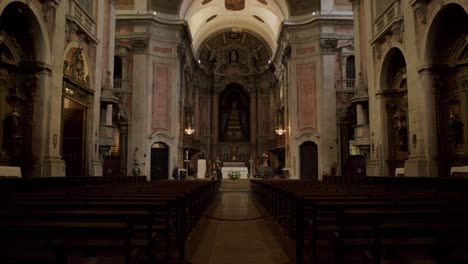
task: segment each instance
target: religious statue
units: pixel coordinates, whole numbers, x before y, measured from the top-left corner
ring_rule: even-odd
[[[400,109],[393,117],[395,121],[394,130],[395,128],[396,142],[397,150],[402,151],[406,151],[408,150],[407,141],[407,132],[406,119],[406,115],[404,111]]]
[[[258,173],[260,178],[266,179],[270,179],[274,176],[273,169],[269,166],[268,162],[269,158],[268,154],[264,153],[262,155],[263,160],[263,164],[259,166]]]
[[[463,142],[463,124],[461,120],[457,114],[453,113],[453,112],[450,108],[449,112],[448,123],[448,142],[451,143],[459,144]]]

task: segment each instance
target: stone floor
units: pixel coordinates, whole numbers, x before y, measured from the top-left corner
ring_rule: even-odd
[[[188,240],[188,257],[193,264],[228,264],[232,263],[259,264],[267,263],[284,264],[294,263],[290,257],[292,251],[287,238],[280,231],[273,219],[248,191],[235,191],[225,188],[210,207],[193,232]]]

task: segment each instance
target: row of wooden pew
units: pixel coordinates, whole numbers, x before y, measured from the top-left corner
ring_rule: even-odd
[[[299,180],[251,180],[251,192],[271,213],[282,228],[296,243],[296,263],[373,263],[434,263],[443,264],[468,263],[468,192],[457,190],[438,189],[433,186],[427,189],[417,188],[402,184],[395,185],[357,183],[340,183]]]
[[[0,263],[68,263],[86,263],[90,261],[94,263],[173,263],[185,263],[185,243],[188,235],[219,191],[215,181],[172,181],[168,180],[151,182],[136,181],[130,182],[125,178],[121,184],[115,178],[113,183],[99,184],[87,184],[70,187],[59,188],[61,180],[66,186],[70,186],[66,179],[56,178],[54,184],[57,188],[49,189],[22,190],[21,185],[14,183],[16,191],[4,192],[0,194]]]

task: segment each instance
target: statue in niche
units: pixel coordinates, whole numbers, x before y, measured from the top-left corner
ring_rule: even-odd
[[[406,113],[401,109],[399,109],[395,115],[394,114],[393,118],[395,121],[394,127],[395,131],[396,139],[396,146],[398,151],[408,151],[407,136]]]
[[[229,54],[229,63],[233,64],[237,64],[239,59],[239,55],[237,50],[231,50]]]
[[[454,144],[461,144],[463,141],[463,124],[461,120],[457,114],[453,113],[453,112],[450,108],[449,112],[448,123],[448,142]]]

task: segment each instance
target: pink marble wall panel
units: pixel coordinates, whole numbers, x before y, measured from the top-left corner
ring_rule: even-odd
[[[305,48],[300,48],[296,49],[296,54],[299,55],[303,55],[308,54],[315,53],[316,50],[315,47],[309,47]]]
[[[133,24],[119,24],[117,25],[116,26],[116,32],[121,33],[132,33],[134,30]]]
[[[335,29],[335,33],[342,34],[353,34],[353,29],[352,25],[351,27],[344,27],[336,26]]]
[[[168,64],[162,64],[153,62],[153,73],[154,71],[153,80],[153,87],[152,110],[152,123],[153,133],[157,130],[169,130],[171,123],[170,117],[171,113],[171,97],[170,93],[172,84],[171,75],[172,77],[172,66]]]
[[[167,48],[155,46],[154,45],[153,50],[154,52],[164,54],[172,54],[173,49],[171,48]]]
[[[103,34],[103,59],[101,67],[101,71],[103,83],[106,81],[107,76],[107,72],[109,68],[108,66],[109,60],[109,34]],[[110,3],[107,1],[105,1],[105,5],[104,20],[102,21],[111,21],[109,20],[110,14]],[[110,23],[104,23],[104,32],[110,32]]]
[[[120,1],[116,1],[117,7],[115,8],[120,9],[133,9],[135,4],[134,5],[135,0],[118,0]]]
[[[368,39],[366,28],[366,14],[364,6],[364,4],[360,4],[362,5],[359,5],[359,25],[360,48],[361,54],[360,56],[362,59],[360,63],[362,76],[363,80],[367,80],[367,65],[366,60],[367,56],[367,52],[366,48],[367,44],[367,37]],[[356,72],[356,77],[360,75]]]
[[[310,128],[315,129],[317,121],[316,104],[316,66],[314,62],[310,63],[297,65],[297,88],[298,102],[297,106],[298,126],[299,129],[303,129]]]

